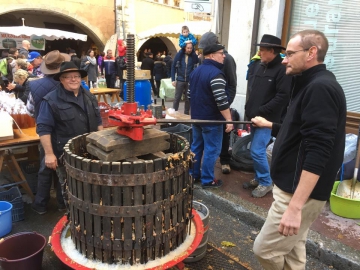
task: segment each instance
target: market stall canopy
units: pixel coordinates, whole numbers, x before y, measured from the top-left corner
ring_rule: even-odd
[[[198,38],[202,36],[205,32],[211,31],[211,22],[207,21],[190,21],[192,22],[187,21],[189,22],[184,22],[180,23],[172,24],[161,25],[145,31],[138,33],[137,36],[139,40],[156,37],[170,37],[177,38],[181,32],[181,28],[185,25],[189,27],[190,31],[194,36]]]
[[[87,35],[80,34],[71,32],[54,29],[38,28],[34,27],[22,26],[12,26],[10,27],[0,27],[0,33],[10,34],[16,36],[23,36],[21,35],[31,36],[33,35],[42,37],[46,39],[46,40],[67,39],[72,39],[84,41],[87,41]]]

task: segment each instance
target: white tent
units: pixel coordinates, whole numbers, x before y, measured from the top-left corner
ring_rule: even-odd
[[[54,29],[38,28],[34,27],[22,26],[13,26],[9,27],[0,27],[0,33],[10,34],[15,36],[19,36],[23,35],[30,36],[34,35],[36,36],[40,36],[46,39],[46,40],[67,39],[72,39],[84,41],[87,41],[87,35],[80,34],[71,32]]]
[[[200,37],[205,33],[211,31],[211,22],[209,21],[189,21],[180,23],[173,24],[169,24],[161,25],[145,31],[138,33],[137,36],[139,40],[146,39],[154,37],[172,37],[177,38],[181,32],[181,28],[185,25],[189,27],[191,33],[196,37]]]

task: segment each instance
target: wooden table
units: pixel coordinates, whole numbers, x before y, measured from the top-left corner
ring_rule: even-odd
[[[106,96],[107,94],[111,94],[111,102],[115,102],[115,98],[119,103],[120,101],[120,96],[119,98],[120,89],[114,88],[93,88],[89,90],[91,93],[98,96],[98,102],[102,101],[101,100],[101,97],[103,97],[104,102],[108,104],[107,98]]]
[[[12,139],[0,141],[0,173],[3,166],[4,161],[8,163],[10,162],[13,164],[18,175],[13,172],[9,166],[8,167],[10,173],[12,177],[15,182],[22,182],[21,185],[29,196],[34,200],[34,196],[18,163],[13,153],[13,150],[16,149],[35,145],[39,145],[40,139],[36,132],[36,127],[31,127],[33,128],[22,129],[22,134],[19,129],[14,129],[14,138]]]

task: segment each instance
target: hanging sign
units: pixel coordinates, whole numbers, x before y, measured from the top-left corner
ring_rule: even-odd
[[[32,35],[32,36],[23,35],[17,36],[10,34],[4,33],[0,33],[0,49],[18,48],[18,49],[22,47],[22,41],[25,40],[29,40],[30,44],[31,45],[30,50],[45,50],[45,40],[43,37],[39,36]]]
[[[184,10],[185,12],[200,13],[211,13],[212,9],[212,1],[210,0],[185,0],[184,3]]]

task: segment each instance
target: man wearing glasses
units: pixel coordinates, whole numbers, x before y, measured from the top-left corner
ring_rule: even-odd
[[[248,92],[249,98],[245,107],[245,113],[249,120],[257,116],[261,116],[273,122],[279,122],[286,106],[288,103],[290,94],[291,76],[285,75],[285,67],[281,64],[282,60],[280,53],[282,49],[286,49],[281,44],[281,40],[275,36],[264,34],[260,43],[255,45],[260,46],[258,54],[261,60],[253,64],[249,67],[248,80]],[[255,178],[243,184],[244,189],[253,189],[252,196],[257,198],[264,197],[273,188],[266,151],[266,148],[271,138],[271,130],[264,128],[255,127],[251,126],[251,133],[252,140],[250,149],[254,164]]]
[[[83,89],[81,85],[81,78],[87,77],[87,72],[79,69],[73,62],[63,62],[60,68],[60,72],[54,75],[54,80],[61,82],[54,90],[46,95],[40,105],[39,114],[37,118],[37,134],[39,134],[41,143],[45,152],[45,166],[57,172],[62,189],[65,204],[67,205],[66,188],[66,173],[64,165],[61,159],[63,152],[63,148],[69,139],[85,133],[102,130],[102,121],[96,97],[89,92]]]
[[[269,211],[266,221],[254,243],[254,252],[264,269],[305,269],[306,257],[306,250],[305,245],[309,227],[319,215],[330,196],[337,173],[342,163],[345,143],[346,105],[344,92],[333,74],[327,70],[323,62],[328,49],[328,40],[322,32],[315,30],[304,30],[293,35],[290,39],[283,62],[287,75],[295,75],[292,87],[291,101],[285,119],[281,125],[258,116],[251,120],[256,127],[268,128],[276,138],[272,154],[271,175],[274,185],[273,193],[274,201]]]
[[[226,79],[224,74],[221,70],[225,59],[224,47],[219,44],[213,44],[205,47],[203,51],[205,59],[201,65],[190,74],[188,97],[191,103],[191,119],[214,120],[223,120],[232,121],[228,99],[225,89],[226,83]],[[194,158],[196,162],[191,170],[192,177],[196,180],[201,180],[201,184],[203,188],[216,188],[222,186],[222,181],[214,178],[214,169],[216,161],[219,156],[222,147],[223,125],[219,124],[202,125],[192,124],[193,140],[191,147],[191,151],[195,154]],[[230,132],[233,128],[233,124],[227,124],[225,131]]]

